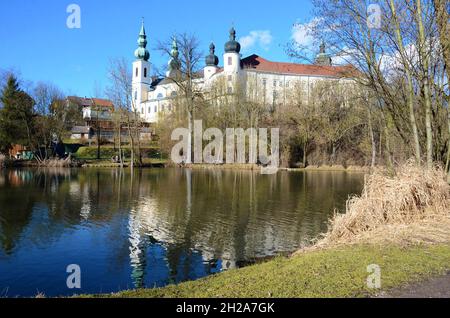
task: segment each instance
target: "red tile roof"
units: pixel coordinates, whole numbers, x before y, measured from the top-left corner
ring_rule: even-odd
[[[356,70],[353,66],[349,65],[343,66],[325,66],[305,64],[301,64],[278,62],[271,62],[257,55],[252,55],[241,60],[242,68],[263,72],[286,74],[290,74],[310,76],[318,76],[341,77],[348,77],[355,76]]]
[[[95,102],[95,105],[103,107],[110,107],[114,108],[112,101],[104,99],[96,98],[85,98],[74,96],[68,96],[67,98],[69,101],[77,104],[84,107],[89,107],[93,105]]]
[[[96,106],[113,107],[114,107],[113,103],[109,100],[96,98],[92,98],[93,101]]]

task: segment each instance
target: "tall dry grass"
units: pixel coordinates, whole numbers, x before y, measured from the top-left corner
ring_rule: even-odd
[[[62,167],[70,167],[72,163],[71,159],[69,158],[67,159],[49,159],[41,162],[40,165],[40,166],[49,167],[57,167],[55,168]]]
[[[366,177],[364,188],[362,195],[350,198],[347,202],[345,214],[336,214],[330,222],[329,230],[315,246],[320,247],[340,244],[390,242],[399,243],[450,242],[450,186],[446,180],[446,176],[443,170],[437,167],[429,170],[418,167],[411,162],[397,168],[395,176],[390,176],[385,170],[378,170]]]

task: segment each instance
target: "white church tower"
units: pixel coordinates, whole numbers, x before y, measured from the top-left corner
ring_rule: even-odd
[[[206,56],[205,61],[204,76],[205,80],[208,80],[215,74],[219,71],[218,65],[219,63],[219,59],[215,54],[215,47],[214,43],[210,43],[210,54]]]
[[[240,72],[241,66],[241,57],[240,53],[241,47],[240,43],[236,41],[236,32],[233,27],[230,31],[230,37],[229,41],[225,44],[224,65],[224,72],[228,75],[236,75]]]
[[[148,91],[149,91],[152,81],[150,74],[150,65],[149,60],[150,56],[149,52],[146,48],[147,44],[147,38],[144,26],[144,21],[142,24],[138,40],[137,42],[139,46],[135,52],[136,59],[133,63],[133,73],[132,88],[133,108],[138,108],[135,110],[140,111],[139,107],[142,102],[147,100]]]

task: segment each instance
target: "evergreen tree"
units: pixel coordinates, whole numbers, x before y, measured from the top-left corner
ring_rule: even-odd
[[[28,94],[20,89],[17,79],[11,75],[8,79],[6,84],[2,91],[0,98],[3,107],[0,111],[0,152],[7,153],[10,148],[15,144],[25,145],[31,147],[33,132],[33,114],[34,101]]]

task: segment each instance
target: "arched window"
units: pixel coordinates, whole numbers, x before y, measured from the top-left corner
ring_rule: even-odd
[[[157,110],[157,106],[154,107],[154,111],[156,114]]]
[[[135,91],[134,94],[134,99],[137,100],[137,91]]]
[[[147,76],[147,68],[144,68],[144,78],[148,77]]]
[[[138,77],[138,68],[136,68],[135,73],[135,77]]]
[[[232,62],[232,57],[228,57],[228,64],[230,67],[233,63]]]
[[[157,95],[157,99],[162,99],[163,98],[163,94],[161,93],[160,93]]]

